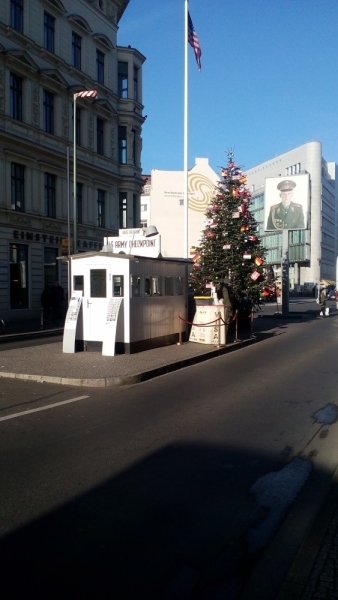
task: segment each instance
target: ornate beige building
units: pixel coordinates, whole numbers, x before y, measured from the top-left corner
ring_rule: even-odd
[[[76,103],[77,183],[76,195],[77,217],[77,251],[100,249],[104,236],[117,234],[119,228],[140,226],[141,165],[142,95],[142,67],[145,57],[133,47],[117,47],[118,25],[130,0],[1,0],[0,6],[0,316],[8,320],[22,320],[39,314],[41,292],[45,285],[58,279],[67,290],[67,266],[56,259],[63,253],[68,253],[68,233],[73,231],[73,94],[83,90],[98,90],[96,99],[78,98]]]

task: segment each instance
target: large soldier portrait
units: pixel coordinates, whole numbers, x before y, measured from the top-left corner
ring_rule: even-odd
[[[266,230],[303,229],[306,227],[305,222],[303,204],[294,201],[295,189],[298,186],[295,180],[287,179],[277,183],[277,188],[279,192],[280,202],[273,204],[270,208],[266,226]]]

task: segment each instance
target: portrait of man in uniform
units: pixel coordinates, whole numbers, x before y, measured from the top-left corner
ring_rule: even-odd
[[[281,201],[271,206],[270,209],[267,221],[266,230],[299,229],[305,229],[305,224],[303,205],[293,200],[294,195],[294,191],[297,185],[294,180],[287,179],[278,183],[277,187]]]

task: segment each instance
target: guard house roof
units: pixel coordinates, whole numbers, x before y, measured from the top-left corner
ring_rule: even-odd
[[[109,252],[95,251],[90,252],[84,252],[73,254],[68,256],[57,257],[60,259],[67,260],[71,258],[76,260],[95,256],[104,257],[124,259],[137,261],[142,260],[161,261],[171,263],[189,264],[193,262],[192,259],[166,257],[153,257],[141,255],[135,255]]]

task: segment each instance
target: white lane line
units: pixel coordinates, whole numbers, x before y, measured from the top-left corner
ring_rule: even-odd
[[[82,396],[64,401],[45,406],[13,414],[2,417],[0,417],[0,421],[3,421],[16,418],[22,416],[32,413],[47,410],[55,407],[60,406],[71,403],[76,402],[89,397],[88,395],[84,395],[86,396]]]

